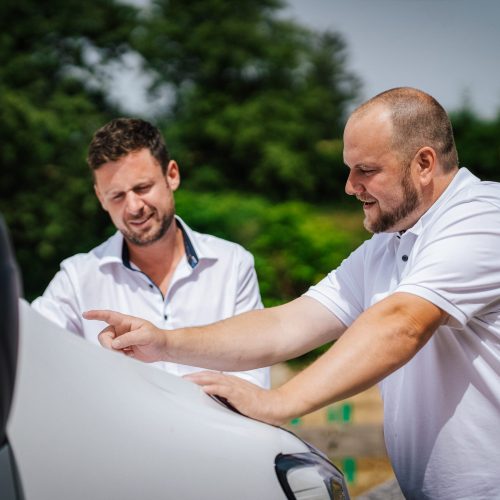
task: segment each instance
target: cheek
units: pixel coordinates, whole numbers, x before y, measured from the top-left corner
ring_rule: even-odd
[[[109,216],[114,224],[117,225],[123,220],[123,206],[121,206],[111,205],[107,207],[107,211]]]
[[[394,193],[392,193],[387,189],[383,190],[369,191],[370,196],[374,198],[377,202],[376,207],[381,211],[388,211],[394,206],[396,202],[396,198]]]
[[[155,195],[147,199],[149,204],[158,208],[170,209],[173,204],[173,196],[172,191],[168,190],[169,189],[165,189],[160,192],[155,193]]]

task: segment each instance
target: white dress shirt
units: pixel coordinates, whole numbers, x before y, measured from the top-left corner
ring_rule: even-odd
[[[405,497],[409,499],[465,499],[488,500],[498,497],[500,490],[500,443],[498,438],[500,426],[500,184],[481,181],[462,167],[444,193],[414,226],[403,234],[383,233],[374,235],[322,281],[308,291],[307,295],[321,302],[348,327],[366,309],[394,292],[404,292],[417,295],[431,302],[450,315],[447,323],[439,327],[430,340],[409,362],[379,383],[384,403],[384,434],[389,456]]]
[[[191,230],[180,218],[176,216],[177,223],[183,232],[186,256],[177,265],[165,296],[155,284],[128,259],[128,252],[121,233],[117,232],[106,241],[88,253],[75,255],[63,261],[60,270],[52,280],[42,296],[33,301],[32,307],[62,327],[98,345],[98,334],[107,325],[102,322],[85,320],[81,317],[84,311],[92,309],[109,309],[148,320],[159,328],[170,329],[207,324],[254,309],[263,308],[252,255],[238,244]],[[248,371],[231,373],[263,387],[270,387],[270,368],[262,368]],[[179,376],[201,370],[201,368],[169,362],[156,362],[156,366]]]

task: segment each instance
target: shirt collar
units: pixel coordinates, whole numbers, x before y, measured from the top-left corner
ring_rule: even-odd
[[[175,220],[177,225],[181,230],[183,236],[186,258],[189,265],[193,270],[197,266],[202,259],[208,259],[212,260],[217,258],[210,247],[201,239],[199,233],[192,230],[180,217],[176,215]],[[112,263],[119,263],[129,268],[131,267],[129,259],[129,252],[121,232],[117,231],[112,237],[107,240],[100,260],[99,267]]]
[[[465,167],[461,167],[445,190],[429,209],[424,213],[416,223],[402,234],[398,232],[395,233],[395,237],[401,238],[407,234],[411,234],[418,236],[422,231],[425,226],[433,217],[443,204],[463,188],[475,182],[479,182],[479,179],[474,175]]]

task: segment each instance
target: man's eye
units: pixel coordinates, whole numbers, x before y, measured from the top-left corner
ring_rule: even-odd
[[[119,201],[123,198],[123,194],[117,194],[112,197],[112,201]]]

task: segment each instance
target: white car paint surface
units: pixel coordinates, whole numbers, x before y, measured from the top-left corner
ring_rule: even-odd
[[[206,395],[198,386],[146,364],[96,346],[60,328],[38,314],[25,301],[20,302],[20,354],[13,409],[8,423],[8,434],[17,462],[26,500],[98,500],[157,499],[278,500],[286,498],[275,473],[274,460],[279,453],[304,453],[310,451],[304,443],[287,431],[236,414]]]

